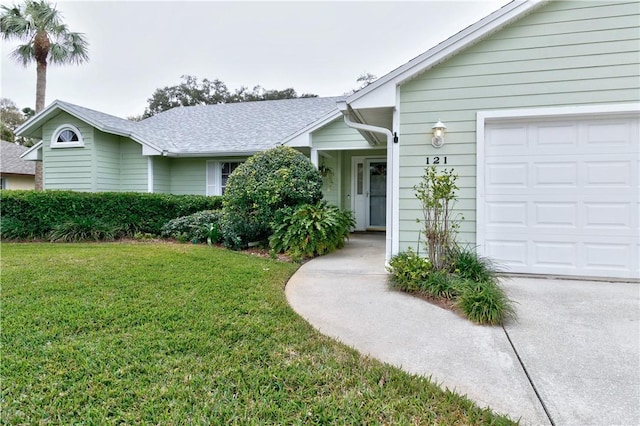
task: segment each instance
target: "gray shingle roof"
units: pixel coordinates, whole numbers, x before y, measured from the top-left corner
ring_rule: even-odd
[[[24,160],[19,156],[29,148],[9,142],[4,141],[0,141],[0,173],[6,174],[35,175],[35,162]]]
[[[175,108],[156,115],[140,122],[139,133],[153,135],[154,140],[165,149],[175,150],[180,153],[255,152],[273,147],[290,135],[328,114],[337,111],[336,102],[345,97],[329,97],[325,98],[304,98],[281,100],[236,103]]]
[[[196,155],[201,154],[256,152],[273,147],[290,135],[330,113],[337,111],[336,103],[346,97],[327,97],[325,98],[304,98],[184,107],[175,108],[138,122],[127,120],[87,108],[61,101],[54,101],[59,107],[103,131],[129,136],[136,140],[176,154]]]

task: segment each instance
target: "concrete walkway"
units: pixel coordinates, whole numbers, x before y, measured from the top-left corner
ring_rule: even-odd
[[[442,386],[466,395],[482,406],[487,406],[524,424],[557,425],[640,425],[640,285],[635,284],[518,278],[503,282],[508,294],[516,303],[519,320],[502,327],[477,326],[453,313],[408,295],[389,289],[384,264],[384,236],[364,234],[353,236],[344,249],[304,264],[291,279],[286,288],[287,299],[295,310],[321,332],[335,338],[365,354],[413,373],[431,377]]]

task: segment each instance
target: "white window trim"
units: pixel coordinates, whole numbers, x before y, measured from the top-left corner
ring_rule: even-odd
[[[222,164],[227,162],[234,163],[242,163],[246,161],[246,158],[221,158],[219,159],[206,161],[206,196],[222,196]]]
[[[80,147],[84,147],[84,140],[80,131],[76,126],[69,124],[64,124],[60,126],[53,132],[50,144],[51,148],[65,148]],[[57,142],[57,139],[61,133],[66,130],[70,130],[74,132],[78,137],[79,141],[69,142]]]

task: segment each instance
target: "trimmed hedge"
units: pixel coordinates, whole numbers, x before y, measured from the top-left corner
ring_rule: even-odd
[[[0,216],[3,222],[8,220],[15,228],[16,222],[20,223],[30,232],[22,238],[44,238],[59,224],[80,217],[92,217],[108,223],[117,224],[127,233],[132,235],[136,232],[159,234],[163,225],[172,219],[205,210],[216,210],[222,207],[221,197],[141,193],[101,192],[95,193],[67,191],[29,191],[1,190],[0,195]]]

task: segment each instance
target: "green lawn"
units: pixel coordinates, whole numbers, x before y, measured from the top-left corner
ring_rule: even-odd
[[[1,244],[2,305],[1,310],[1,419],[3,424],[329,424],[511,424],[507,420],[480,409],[467,400],[440,389],[428,381],[364,357],[346,347],[320,335],[290,309],[285,300],[284,285],[297,266],[206,246],[144,243],[78,244]]]

